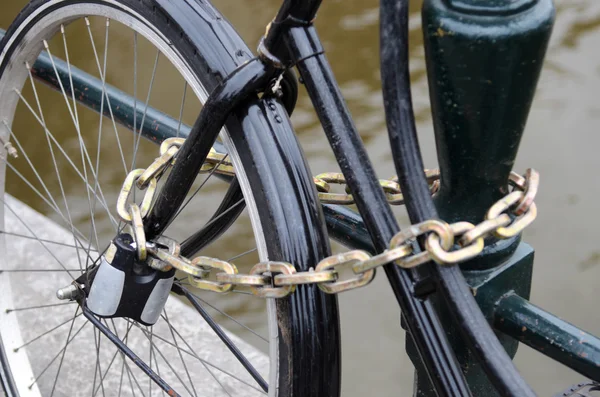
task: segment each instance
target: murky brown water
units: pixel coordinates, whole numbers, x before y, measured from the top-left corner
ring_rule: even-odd
[[[600,250],[597,227],[599,221],[597,200],[600,190],[597,173],[600,163],[598,155],[600,115],[597,93],[600,88],[600,30],[600,4],[593,0],[557,0],[558,16],[545,67],[515,169],[534,167],[542,173],[542,184],[538,200],[539,216],[524,238],[536,248],[536,267],[531,301],[596,334],[600,334],[600,322],[595,291],[600,274]],[[378,64],[378,2],[374,0],[324,1],[317,25],[337,77],[378,173],[384,178],[393,174],[393,166],[387,144],[381,97]],[[404,337],[399,325],[399,312],[384,278],[381,274],[372,285],[367,288],[342,295],[340,299],[343,326],[344,396],[360,396],[375,393],[379,396],[409,395],[412,387],[412,366],[403,351]],[[426,164],[433,168],[436,163],[426,84],[418,2],[414,0],[411,24],[411,66],[418,126]],[[280,3],[274,0],[217,0],[216,4],[253,48]],[[337,168],[307,97],[302,95],[293,119],[313,172],[333,171]],[[548,395],[582,379],[579,376],[523,346],[516,358],[519,367],[541,395]],[[234,298],[220,306],[232,314],[250,313],[243,317],[252,326],[258,326],[255,316],[263,307],[250,300]],[[236,227],[214,250],[234,254],[233,248],[252,240],[246,227]],[[162,94],[152,104],[177,115],[179,104],[169,100],[169,92],[176,84],[163,78],[158,89]],[[25,0],[3,0],[0,27],[5,28],[24,4]],[[109,67],[108,80],[114,84],[128,79],[127,58],[111,60],[123,69]],[[146,92],[153,61],[151,56],[140,61],[140,92]],[[82,36],[80,42],[72,45],[83,58],[91,56]],[[184,120],[193,122],[193,102],[189,101]],[[139,162],[155,157],[149,146]],[[118,190],[117,175],[109,185]],[[114,161],[120,162],[119,154],[114,152]],[[203,210],[200,215],[209,216],[211,211]],[[399,213],[401,223],[406,224],[406,218]]]

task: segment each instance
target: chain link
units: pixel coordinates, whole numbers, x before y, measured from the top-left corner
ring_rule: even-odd
[[[297,285],[316,285],[326,293],[333,294],[365,286],[374,279],[376,268],[392,263],[406,269],[415,267],[432,260],[441,265],[452,265],[474,258],[483,251],[486,238],[493,236],[498,239],[507,239],[519,234],[536,218],[537,210],[534,201],[539,185],[539,174],[534,169],[528,169],[524,176],[512,172],[508,181],[514,190],[491,206],[482,222],[476,225],[466,222],[448,223],[438,220],[430,220],[411,226],[395,235],[390,242],[390,248],[379,255],[373,256],[363,250],[355,250],[328,257],[319,262],[315,268],[300,272],[291,264],[286,262],[262,262],[255,265],[248,274],[240,274],[235,265],[215,258],[200,256],[191,260],[180,256],[180,246],[173,240],[162,236],[154,242],[145,242],[143,219],[149,212],[156,189],[157,181],[176,160],[178,151],[184,142],[185,138],[168,138],[161,144],[159,157],[146,169],[133,170],[126,178],[117,202],[117,211],[122,220],[129,224],[135,241],[138,258],[147,262],[150,267],[160,271],[178,270],[188,275],[189,283],[196,288],[222,293],[229,292],[240,287],[248,288],[254,295],[267,298],[282,298],[294,292]],[[350,205],[354,202],[342,173],[323,173],[313,178],[322,203]],[[212,148],[200,172],[210,172],[230,176],[235,175],[233,166],[225,154],[220,154]],[[401,205],[404,201],[397,178],[379,181],[390,204]],[[440,185],[440,175],[438,170],[424,170],[432,195],[436,195]],[[141,204],[127,204],[134,186],[145,192]],[[425,251],[414,252],[415,242],[418,237],[425,237]],[[345,193],[331,193],[331,185],[345,185]],[[342,269],[351,269],[352,275],[342,280],[340,274]]]
[[[131,194],[138,179],[146,171],[143,169],[137,169],[132,171],[127,175],[117,200],[117,212],[120,218],[126,223],[131,224],[134,218],[127,207],[127,202]],[[152,179],[144,189],[145,193],[139,208],[141,212],[141,216],[144,217],[148,214],[153,200],[157,185],[157,179]]]
[[[313,178],[318,194],[320,201],[325,204],[332,204],[349,205],[354,204],[354,200],[347,187],[345,177],[340,173],[322,173]],[[397,177],[395,176],[387,180],[385,179],[380,179],[379,182],[386,196],[388,203],[392,205],[400,205],[404,204],[404,198],[399,185]],[[437,169],[433,170],[425,169],[424,172],[429,184],[431,194],[435,195],[439,189],[439,172]],[[345,186],[345,193],[331,193],[331,185],[338,185]]]

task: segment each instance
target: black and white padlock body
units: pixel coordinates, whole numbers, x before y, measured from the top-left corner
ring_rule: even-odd
[[[148,326],[156,323],[162,312],[169,295],[174,279],[175,269],[165,272],[155,270],[143,263],[138,262],[136,256],[136,250],[132,237],[127,234],[121,234],[112,241],[116,249],[114,256],[110,262],[103,256],[99,267],[95,275],[86,303],[88,309],[98,316],[106,318],[126,317]]]

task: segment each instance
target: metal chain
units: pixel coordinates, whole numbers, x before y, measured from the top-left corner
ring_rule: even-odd
[[[529,168],[523,176],[511,172],[509,180],[513,190],[490,207],[483,221],[476,225],[466,222],[448,223],[438,220],[430,220],[411,226],[395,235],[390,242],[390,248],[379,255],[373,256],[363,250],[355,250],[328,257],[319,262],[315,268],[300,272],[289,262],[262,262],[255,265],[248,274],[240,274],[235,264],[209,257],[200,256],[190,260],[179,255],[180,248],[176,241],[161,236],[156,242],[147,242],[144,234],[143,219],[149,212],[156,189],[157,181],[176,160],[177,153],[185,138],[169,138],[162,143],[159,157],[146,169],[133,170],[126,178],[117,201],[117,211],[122,220],[131,226],[139,260],[147,260],[148,266],[161,271],[168,271],[174,268],[188,275],[190,285],[200,289],[224,293],[239,287],[247,287],[254,295],[267,298],[282,298],[294,292],[297,285],[310,284],[316,285],[325,292],[333,294],[365,286],[373,280],[376,268],[391,263],[403,268],[412,268],[432,260],[441,265],[452,265],[474,258],[483,251],[485,239],[492,236],[498,239],[507,239],[519,234],[536,218],[537,210],[534,201],[539,185],[539,172]],[[321,202],[348,205],[355,203],[346,186],[346,193],[331,193],[331,185],[345,185],[345,179],[341,173],[326,173],[315,176],[314,180]],[[225,156],[212,149],[200,173],[212,172],[225,175],[235,175],[232,163]],[[390,203],[398,205],[405,202],[396,177],[379,181]],[[432,195],[436,194],[440,186],[438,170],[424,170]],[[145,192],[141,204],[127,204],[134,186]],[[421,236],[426,236],[424,252],[413,252],[414,240]],[[343,268],[351,270],[352,276],[341,280],[340,273]],[[209,279],[213,271],[215,276]]]

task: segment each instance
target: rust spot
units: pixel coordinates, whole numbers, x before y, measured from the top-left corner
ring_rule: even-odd
[[[527,329],[526,325],[525,327],[524,325],[521,330],[523,332],[525,332]]]
[[[446,31],[440,26],[433,35],[435,37],[441,37],[454,35],[454,33],[450,31]]]
[[[583,358],[587,358],[588,356],[588,354],[584,352],[580,353],[579,356]]]
[[[168,392],[168,395],[171,396],[175,396],[176,394],[176,392],[172,389],[171,388]]]

